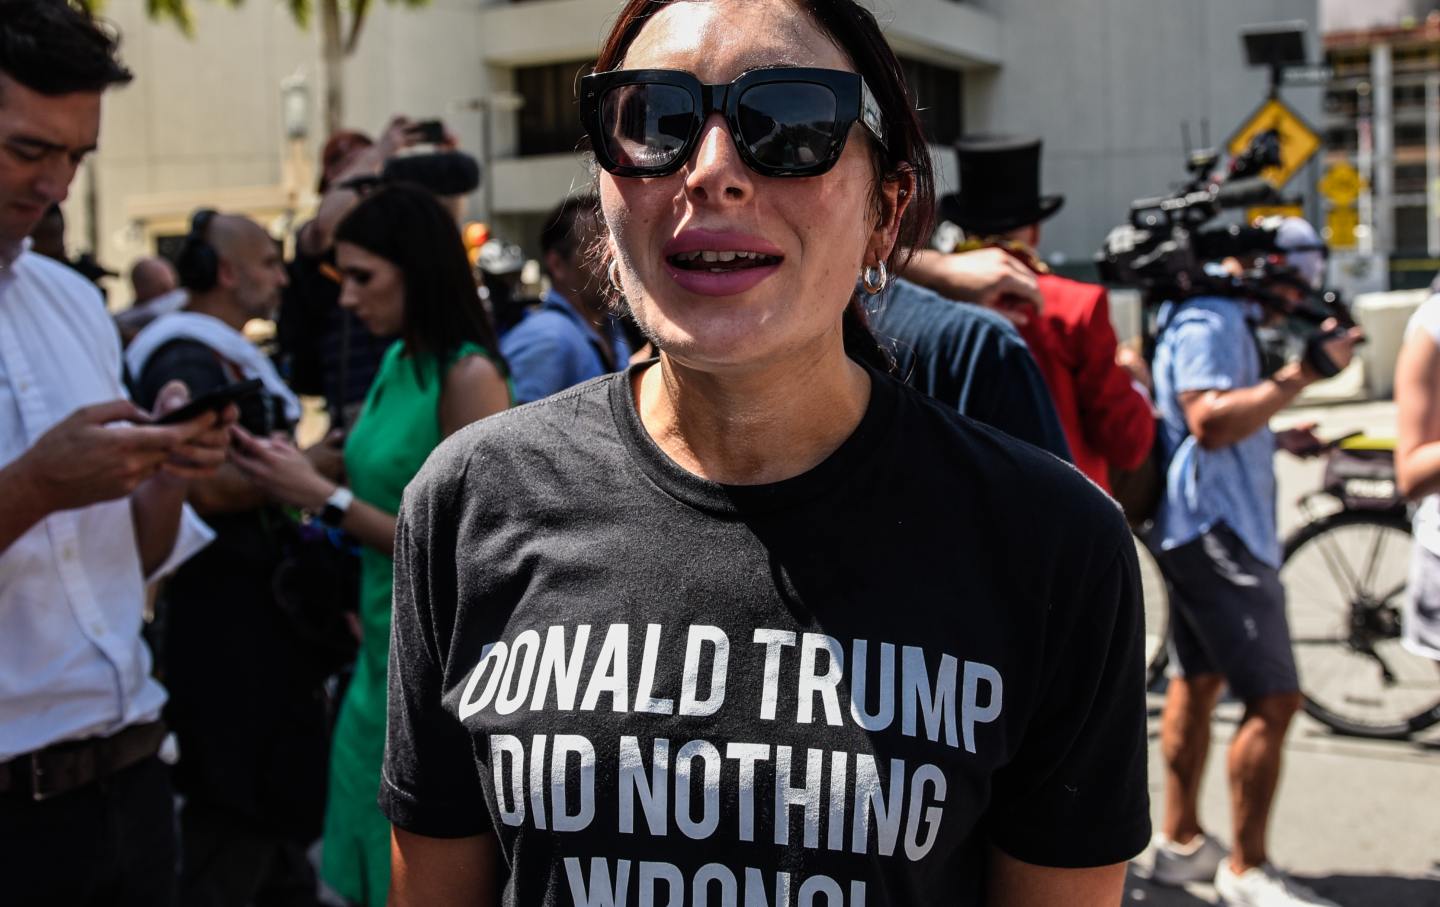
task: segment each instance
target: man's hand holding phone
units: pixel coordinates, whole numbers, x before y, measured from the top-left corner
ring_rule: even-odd
[[[226,460],[230,442],[229,428],[239,419],[238,400],[260,391],[259,381],[241,382],[202,396],[191,402],[187,386],[182,381],[171,381],[162,388],[156,399],[154,429],[177,429],[181,438],[161,468],[167,476],[184,480],[211,478]]]
[[[168,425],[156,425],[153,417],[128,400],[118,399],[80,408],[45,432],[17,462],[26,477],[26,484],[38,497],[43,513],[73,509],[124,497],[134,492],[141,484],[162,472],[179,480],[210,476],[226,458],[229,428],[239,414],[233,404],[216,411],[207,410],[186,421]],[[188,389],[179,381],[168,383],[157,397],[157,413],[163,414],[181,408],[189,398]]]

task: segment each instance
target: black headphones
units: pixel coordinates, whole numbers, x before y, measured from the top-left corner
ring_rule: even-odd
[[[217,214],[213,209],[203,208],[196,211],[192,217],[190,229],[177,255],[175,263],[181,286],[193,292],[205,292],[214,288],[218,281],[219,255],[206,237],[210,223]]]

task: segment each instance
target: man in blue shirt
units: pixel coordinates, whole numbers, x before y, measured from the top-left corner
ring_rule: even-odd
[[[899,277],[869,302],[866,309],[871,329],[896,360],[895,376],[918,390],[968,416],[1051,453],[1069,462],[1072,456],[1042,374],[1017,330],[1003,316],[972,304],[953,301]],[[978,280],[987,281],[993,272],[983,259],[972,268]]]
[[[1161,307],[1154,376],[1168,465],[1166,487],[1155,531],[1160,563],[1170,588],[1172,655],[1179,673],[1170,683],[1160,731],[1166,782],[1164,819],[1155,841],[1153,879],[1166,884],[1211,880],[1228,905],[1323,905],[1332,903],[1293,883],[1267,861],[1266,834],[1286,730],[1301,701],[1278,570],[1282,554],[1276,533],[1273,455],[1278,446],[1298,455],[1313,453],[1320,444],[1308,428],[1271,433],[1267,422],[1321,376],[1308,365],[1295,361],[1264,377],[1252,331],[1268,314],[1256,304],[1243,299],[1202,297]],[[1227,861],[1224,848],[1203,833],[1198,817],[1199,788],[1208,751],[1211,714],[1226,682],[1246,709],[1229,751],[1234,846]],[[1328,341],[1323,348],[1336,367],[1346,366],[1362,333],[1354,328]]]
[[[539,305],[500,338],[501,351],[511,368],[516,404],[530,403],[572,386],[626,366],[631,352],[618,318],[610,312],[606,277],[593,269],[590,251],[600,229],[597,198],[592,192],[567,198],[547,217],[540,237],[542,260],[552,286]]]

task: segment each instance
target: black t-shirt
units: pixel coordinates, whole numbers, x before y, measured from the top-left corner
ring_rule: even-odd
[[[1137,854],[1149,839],[1141,611],[1134,549],[1119,509],[1070,466],[873,372],[870,406],[853,435],[813,471],[770,486],[722,486],[691,475],[665,456],[642,428],[629,382],[642,365],[476,423],[442,444],[407,491],[398,528],[387,750],[379,803],[395,825],[423,836],[456,837],[496,831],[508,870],[505,904],[716,904],[879,905],[980,904],[989,842],[1026,862],[1065,868],[1112,864]]]
[[[1018,332],[1002,317],[977,306],[955,302],[900,278],[866,307],[871,328],[896,361],[896,375],[911,386],[966,415],[1070,461],[1072,456],[1048,389],[1034,359]]]

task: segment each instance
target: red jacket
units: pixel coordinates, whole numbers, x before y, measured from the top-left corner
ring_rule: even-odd
[[[1129,373],[1115,363],[1117,341],[1109,314],[1105,288],[1047,274],[1037,277],[1045,309],[1021,331],[1047,383],[1076,466],[1101,487],[1109,491],[1109,468],[1135,469],[1151,450],[1154,434],[1154,420],[1149,402],[1133,387]]]

